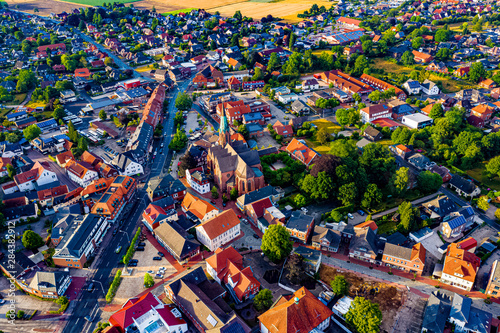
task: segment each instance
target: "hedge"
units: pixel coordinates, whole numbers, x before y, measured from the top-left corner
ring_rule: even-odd
[[[124,257],[123,258],[123,262],[126,266],[128,264],[135,252],[135,245],[141,233],[141,228],[139,227],[134,237],[133,238],[131,243]]]
[[[122,271],[120,270],[118,270],[111,284],[107,294],[106,294],[105,298],[108,304],[109,303],[110,303],[114,297],[119,286],[121,282],[121,275]]]

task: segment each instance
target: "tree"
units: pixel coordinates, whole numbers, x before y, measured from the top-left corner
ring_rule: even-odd
[[[235,200],[238,198],[238,189],[235,187],[233,187],[230,192],[230,199],[234,201]]]
[[[500,220],[500,208],[496,209],[495,214],[495,218],[496,216],[497,220]]]
[[[490,205],[488,201],[488,197],[486,196],[482,196],[478,199],[477,203],[477,207],[482,210],[486,212],[489,209]]]
[[[343,215],[338,211],[336,210],[332,210],[330,214],[330,216],[334,221],[338,223],[339,222],[343,219]]]
[[[280,59],[277,53],[273,52],[272,54],[271,52],[270,60],[269,58],[267,69],[270,73],[272,71],[275,69],[279,68],[280,64]]]
[[[72,122],[70,120],[68,123],[68,136],[73,143],[78,143],[78,138],[79,134],[75,128]]]
[[[469,74],[469,79],[475,83],[479,82],[482,78],[486,77],[486,71],[484,68],[483,64],[480,62],[476,62],[470,67]]]
[[[303,195],[299,193],[294,198],[294,202],[297,208],[298,207],[302,207],[306,205],[307,204],[307,200]]]
[[[414,56],[412,52],[408,51],[405,51],[401,57],[401,61],[407,66],[413,65],[415,62]]]
[[[347,295],[349,291],[349,287],[348,283],[343,275],[337,275],[330,283],[333,293],[337,296],[343,296]]]
[[[293,243],[290,239],[290,235],[286,228],[278,224],[273,224],[268,227],[263,236],[261,248],[263,252],[271,261],[276,263],[281,261],[281,260],[289,255],[292,249]]]
[[[253,304],[257,311],[262,312],[266,311],[267,310],[272,306],[273,302],[273,297],[272,292],[268,289],[263,289],[259,291],[259,292],[255,297],[253,301]]]
[[[211,194],[213,199],[217,199],[219,196],[219,194],[217,189],[214,185],[211,190]]]
[[[310,195],[311,199],[316,200],[322,200],[327,199],[331,196],[334,189],[333,179],[328,175],[324,172],[319,172],[316,178],[309,174],[302,179],[301,186],[302,191]]]
[[[435,103],[432,107],[430,112],[429,115],[430,118],[435,119],[443,117],[443,108],[441,103]]]
[[[99,118],[103,121],[105,121],[107,118],[107,114],[104,110],[100,110],[99,114]]]
[[[354,100],[355,101],[359,103],[363,100],[362,99],[361,97],[358,93],[354,93],[352,96],[352,97]]]
[[[441,186],[443,183],[442,177],[439,174],[431,172],[426,170],[420,173],[417,178],[418,184],[419,187],[422,192],[427,193],[433,193],[437,191]]]
[[[41,133],[41,131],[39,127],[35,124],[33,124],[24,129],[23,132],[24,138],[29,142],[34,139],[38,137]]]
[[[107,66],[109,66],[113,65],[114,62],[112,58],[110,57],[105,57],[104,62],[104,64]]]
[[[17,313],[17,319],[22,319],[24,317],[25,313],[25,311],[21,310],[20,309]]]
[[[330,140],[331,136],[330,134],[325,127],[323,127],[317,132],[316,137],[316,138],[321,145],[326,145]]]
[[[491,174],[500,176],[500,156],[498,156],[491,159],[486,166],[487,171]]]
[[[53,118],[57,120],[64,118],[66,114],[62,106],[58,105],[54,108],[54,110],[52,114]]]
[[[450,37],[451,33],[449,30],[443,29],[438,29],[435,35],[435,41],[438,43],[443,42],[447,42],[449,39],[449,35]]]
[[[414,226],[416,222],[416,219],[418,215],[418,209],[414,208],[413,207],[411,203],[412,202],[404,202],[399,205],[398,210],[399,215],[400,213],[400,224],[398,227],[402,229],[402,231],[403,231],[407,233],[411,231]]]
[[[17,78],[18,79],[16,87],[17,92],[22,92],[20,93],[26,92],[31,89],[34,88],[37,82],[37,77],[36,79],[35,73],[30,70],[22,69],[22,71],[21,69]]]
[[[412,40],[412,47],[414,50],[418,50],[424,42],[423,38],[421,37],[417,37]]]
[[[354,202],[357,196],[357,187],[356,183],[352,182],[347,184],[342,185],[339,189],[338,198],[338,200],[340,200],[344,206],[351,204]]]
[[[16,174],[16,170],[15,169],[11,164],[7,164],[7,167],[8,177],[12,179]]]
[[[351,304],[351,306],[345,316],[346,322],[351,326],[355,328],[358,333],[378,333],[380,329],[380,324],[382,320],[382,314],[379,308],[379,305],[368,300],[363,297],[356,297]]]
[[[372,208],[380,203],[382,199],[382,193],[381,191],[376,184],[369,184],[365,192],[362,200],[361,203],[362,206],[367,209]]]
[[[340,158],[334,155],[330,154],[323,154],[315,159],[315,162],[311,169],[310,173],[313,177],[317,177],[320,172],[324,172],[328,175],[334,179],[336,176],[336,168],[342,163]]]
[[[262,72],[262,69],[258,67],[255,67],[254,72],[254,76],[253,74],[252,80],[256,81],[259,80],[263,79],[264,75]]]
[[[368,97],[370,100],[376,103],[380,101],[381,97],[380,92],[381,91],[375,90],[369,94]]]
[[[184,177],[186,173],[186,169],[187,170],[197,167],[197,162],[195,158],[193,157],[189,151],[187,151],[179,160],[179,167],[178,167],[180,175]]]
[[[154,280],[150,274],[149,273],[145,273],[144,278],[144,286],[147,288],[152,288],[150,287],[154,286]]]
[[[22,238],[22,243],[25,248],[31,250],[31,249],[35,249],[44,245],[44,241],[40,235],[31,230],[26,230],[23,235]]]
[[[188,141],[188,140],[187,136],[185,132],[179,128],[178,128],[175,134],[174,135],[172,140],[169,145],[169,149],[176,150],[174,151],[179,151],[183,149],[186,145]]]
[[[359,55],[361,56],[358,56],[355,62],[354,69],[352,73],[352,74],[356,76],[360,76],[368,66],[369,65],[368,60],[364,55]]]
[[[193,102],[190,96],[186,93],[180,93],[177,97],[175,103],[175,107],[180,110],[182,111],[189,110],[192,106]]]
[[[409,168],[405,167],[400,167],[396,172],[393,177],[392,181],[392,185],[394,189],[395,194],[400,195],[401,195],[406,192],[410,180],[409,177]]]

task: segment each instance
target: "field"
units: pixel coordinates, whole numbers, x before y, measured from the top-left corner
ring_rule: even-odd
[[[325,129],[331,134],[335,132],[333,131],[339,131],[341,127],[337,125],[332,122],[325,119],[319,119],[321,120],[316,120],[311,123],[316,125],[318,129],[318,131],[323,128],[327,128]],[[311,139],[307,139],[305,140],[309,147],[314,148],[318,153],[323,154],[330,152],[330,148],[329,144],[325,145],[324,147],[322,144],[321,146],[319,142],[312,138]]]
[[[211,12],[215,12],[216,11],[215,7],[225,6],[230,4],[234,4],[239,2],[243,2],[246,0],[216,0],[208,2],[201,0],[185,0],[181,2],[172,0],[142,0],[134,3],[134,7],[142,9],[150,9],[154,6],[157,12],[164,13],[169,13],[175,11],[182,11],[186,9],[192,10],[192,8],[199,9],[204,9]],[[233,11],[230,16],[234,15]]]
[[[13,0],[6,0],[10,8],[14,8],[17,6],[19,6],[18,10],[23,11],[29,13],[33,13],[34,9],[38,8],[39,12],[37,13],[38,15],[47,16],[51,13],[59,13],[65,11],[70,13],[73,8],[78,8],[85,5],[67,2],[51,0]],[[99,3],[102,4],[102,2]]]
[[[409,76],[410,73],[415,70],[419,71],[425,67],[416,65],[416,68],[411,68],[388,61],[382,58],[377,58],[373,59],[374,63],[372,67],[382,69],[387,73],[402,74]],[[451,93],[459,91],[463,89],[474,88],[474,85],[470,83],[465,81],[460,81],[450,79],[452,78],[441,77],[431,72],[429,78],[430,81],[436,82],[441,81],[444,93]]]
[[[162,13],[163,16],[167,16],[171,14],[174,15],[180,13],[187,13],[192,12],[190,11],[197,8],[184,8],[186,9],[181,9],[168,12],[164,13]]]
[[[493,179],[489,179],[486,174],[487,174],[486,167],[487,161],[481,163],[481,165],[473,169],[467,171],[467,174],[478,182],[479,182],[488,188],[495,189],[493,190],[499,191],[500,189],[500,178],[498,177],[494,177]]]
[[[336,275],[343,275],[349,284],[349,296],[354,297],[358,296],[366,298],[378,304],[383,315],[381,331],[389,331],[393,325],[395,316],[399,308],[401,307],[403,298],[403,292],[396,287],[367,278],[363,278],[356,274],[349,272],[336,269],[328,266],[322,265],[319,273],[321,280],[329,285]]]

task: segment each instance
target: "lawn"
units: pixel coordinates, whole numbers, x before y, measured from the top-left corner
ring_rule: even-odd
[[[383,223],[380,222],[378,222],[382,224],[377,224],[378,227],[377,234],[381,235],[386,234],[395,230],[396,230],[397,226],[398,223],[394,221],[390,220]]]
[[[30,101],[30,102],[26,104],[26,106],[31,108],[44,107],[46,106],[46,103],[44,102],[38,102]]]
[[[14,95],[14,100],[8,103],[10,104],[7,105],[17,105],[23,102],[26,98],[27,94],[25,93],[20,93],[22,94],[18,94]]]
[[[101,0],[65,0],[65,2],[67,2],[85,5],[92,6],[102,6],[105,1]],[[136,2],[142,0],[114,0],[114,2],[119,3],[124,3],[122,4]]]
[[[144,72],[149,71],[153,69],[155,69],[151,66],[150,68],[150,65],[147,65],[143,66],[135,68],[136,71],[139,72]]]
[[[334,133],[335,130],[339,131],[341,127],[337,125],[332,122],[325,119],[319,119],[321,120],[317,120],[310,122],[318,127],[318,131],[323,128],[326,128],[327,132],[331,134]],[[305,140],[307,144],[310,148],[312,148],[318,152],[318,153],[323,154],[327,153],[331,150],[329,145],[322,145],[317,141],[314,138],[310,138]]]
[[[4,117],[10,112],[14,109],[11,108],[1,108],[0,111],[0,117]]]
[[[167,16],[171,14],[174,15],[180,13],[188,13],[192,11],[193,10],[198,10],[195,8],[184,8],[186,9],[181,9],[168,12],[164,13],[162,13],[163,16]]]
[[[499,191],[500,189],[500,178],[498,177],[492,178],[494,179],[489,179],[487,176],[486,167],[487,161],[481,163],[481,165],[476,168],[467,171],[467,174],[478,182],[479,182],[488,188],[495,189],[493,190]]]

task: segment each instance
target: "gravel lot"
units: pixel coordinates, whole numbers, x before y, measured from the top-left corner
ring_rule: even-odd
[[[432,256],[438,260],[442,258],[443,256],[444,255],[439,252],[438,253],[438,248],[442,246],[444,244],[439,237],[437,233],[437,232],[439,228],[437,228],[433,229],[434,233],[432,235],[421,242],[426,250],[427,252],[427,256],[431,255]]]

